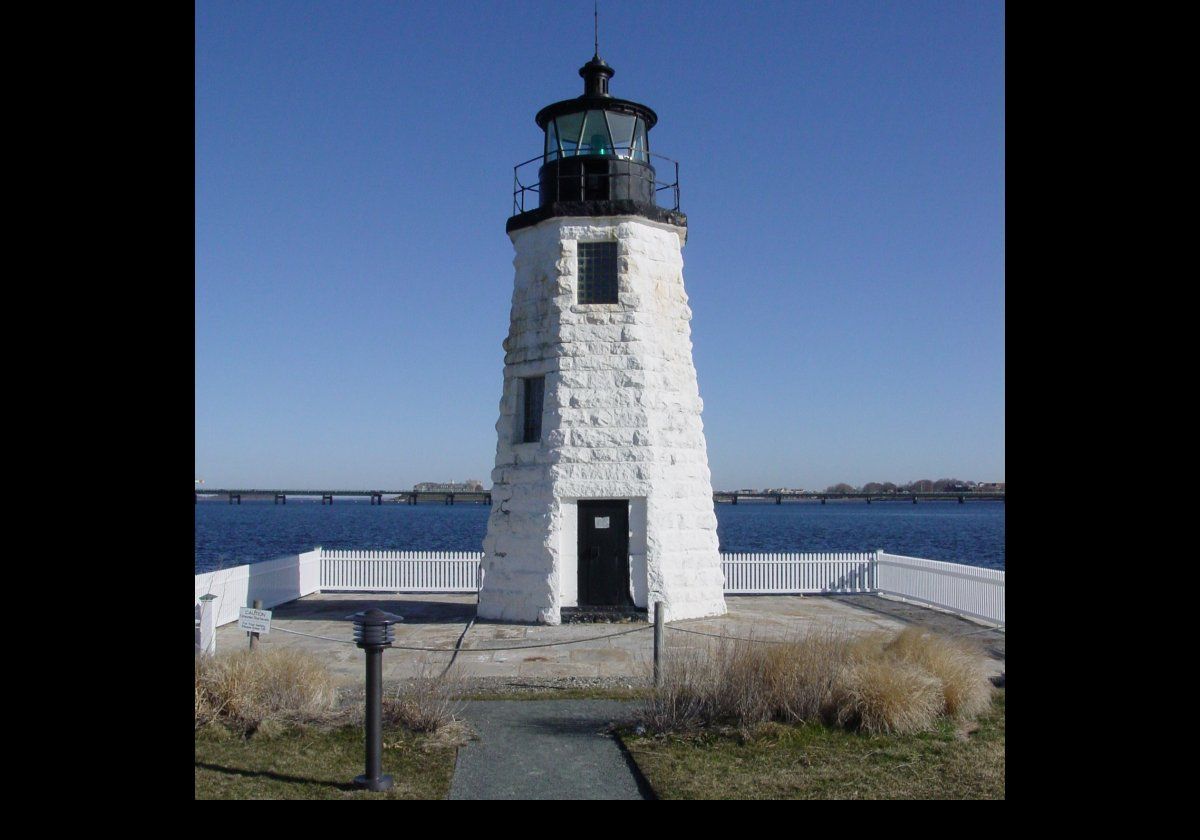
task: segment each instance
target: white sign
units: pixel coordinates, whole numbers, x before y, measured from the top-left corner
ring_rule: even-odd
[[[597,529],[609,529],[609,517],[595,517],[594,527]]]
[[[263,634],[269,634],[272,612],[268,610],[261,610],[243,607],[239,611],[239,627],[247,631]]]

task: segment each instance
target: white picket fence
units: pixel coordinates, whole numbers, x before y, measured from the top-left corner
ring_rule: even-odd
[[[321,590],[342,591],[454,593],[477,591],[480,585],[479,572],[483,552],[436,552],[353,550],[322,550],[320,557]]]
[[[946,609],[974,618],[1003,626],[1005,622],[1005,571],[877,552],[874,565],[876,592]]]
[[[725,594],[772,594],[868,593],[872,591],[874,552],[853,553],[763,554],[722,554],[722,566],[725,578]]]
[[[948,610],[993,624],[1004,625],[1004,571],[876,552],[845,553],[721,554],[726,594],[812,594],[879,593]],[[218,596],[214,606],[216,627],[237,620],[239,607],[251,605],[256,598],[268,608],[320,591],[436,593],[471,593],[479,590],[482,552],[332,550],[317,548],[310,552],[196,576],[196,600],[206,593]]]

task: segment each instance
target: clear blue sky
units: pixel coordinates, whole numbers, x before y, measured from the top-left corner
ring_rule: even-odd
[[[600,55],[616,69],[611,92],[657,110],[650,148],[681,161],[682,208],[690,220],[683,275],[694,312],[693,341],[714,487],[823,487],[840,481],[1004,480],[1004,4],[996,2],[661,2],[600,0]],[[511,210],[512,166],[542,149],[533,116],[542,106],[583,92],[577,70],[592,54],[592,0],[520,2],[198,2],[196,6],[195,188],[196,474],[207,486],[404,487],[426,480],[490,479],[513,277],[511,245],[503,229]]]

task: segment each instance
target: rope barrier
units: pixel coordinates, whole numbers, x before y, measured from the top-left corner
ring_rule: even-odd
[[[401,650],[431,652],[446,652],[450,653],[471,652],[512,651],[569,645],[612,638],[652,629],[652,626],[643,626],[613,634],[570,640],[514,646],[464,648],[460,646],[466,630],[454,648],[441,648],[392,644],[392,648]],[[789,640],[760,639],[717,634],[668,625],[664,629],[723,640],[773,644],[788,644]],[[275,626],[271,630],[280,632],[339,643],[355,644],[352,640],[340,639],[290,630]],[[982,628],[978,630],[953,635],[957,637],[971,635],[992,631],[1003,632],[1003,629],[991,628]]]
[[[789,640],[758,639],[754,638],[714,634],[669,625],[665,625],[666,629],[685,633],[735,641],[743,641],[753,643],[788,644]],[[974,635],[991,631],[1003,633],[1005,628],[994,628],[986,627],[981,629],[955,634],[942,634],[956,637]]]
[[[341,643],[354,644],[352,640],[341,639],[305,633],[297,631],[288,630],[278,626],[273,626],[272,631],[292,634],[312,638]]]
[[[478,652],[511,651],[559,646],[602,640],[653,629],[650,625],[611,634],[563,641],[515,646],[466,648],[441,648],[414,646],[408,646],[396,644],[391,645],[392,649],[429,652]],[[340,643],[355,644],[352,640],[340,639],[295,631],[276,626],[271,630],[302,636]]]
[[[789,640],[754,639],[756,638],[740,637],[714,634],[672,626],[668,624],[664,627],[669,630],[721,639],[757,643],[788,644]]]

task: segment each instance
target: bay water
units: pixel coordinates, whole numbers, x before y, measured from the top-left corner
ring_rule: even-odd
[[[1005,504],[1001,502],[891,502],[831,501],[822,506],[819,502],[716,504],[720,551],[733,553],[858,552],[879,549],[892,553],[1003,570],[1005,566]],[[202,500],[195,505],[195,573],[263,561],[315,548],[432,551],[481,551],[490,509],[487,505],[424,503],[416,506],[394,503],[371,505],[367,499],[337,499],[333,505],[293,497],[279,506],[268,500],[249,500],[234,506],[223,500]]]

